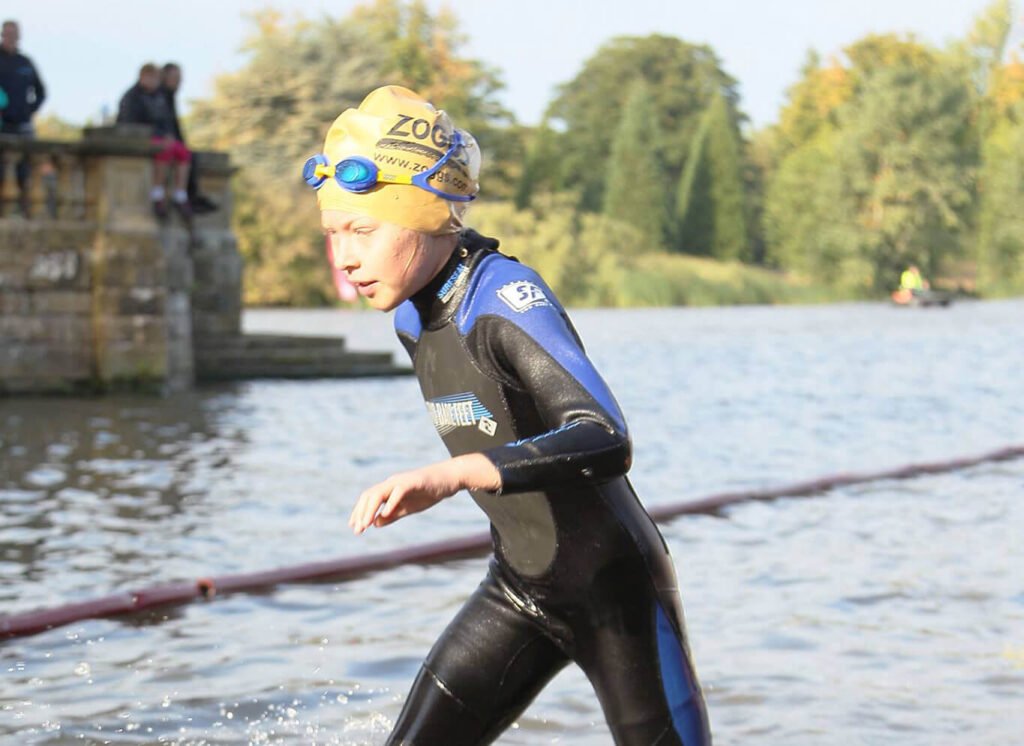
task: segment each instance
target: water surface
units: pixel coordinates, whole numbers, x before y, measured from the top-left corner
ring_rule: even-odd
[[[682,518],[662,527],[676,560],[694,655],[704,684],[717,744],[1008,744],[1024,733],[1024,548],[1024,462],[1005,462],[940,476],[859,486],[816,497],[734,507],[721,515]],[[248,382],[168,398],[0,399],[0,611],[13,612],[103,595],[114,590],[374,551],[481,531],[484,518],[464,495],[387,529],[356,538],[347,532],[347,513],[360,490],[389,473],[444,457],[412,378],[362,381]],[[912,310],[865,304],[822,307],[581,311],[573,314],[584,340],[626,413],[635,443],[634,485],[650,506],[730,489],[773,486],[840,471],[875,469],[977,453],[1024,441],[1024,301]],[[428,567],[409,566],[346,583],[283,587],[263,594],[238,594],[127,619],[90,621],[0,645],[0,742],[16,744],[101,743],[190,743],[381,744],[427,649],[485,572],[485,558]],[[571,669],[555,679],[500,744],[610,744],[586,678]],[[255,311],[245,317],[249,330],[345,334],[351,347],[400,350],[383,315],[332,311]]]

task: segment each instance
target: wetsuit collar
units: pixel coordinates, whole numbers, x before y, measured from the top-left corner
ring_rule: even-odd
[[[471,229],[464,229],[460,234],[458,243],[450,258],[436,275],[420,290],[411,299],[419,314],[424,327],[437,327],[448,321],[453,314],[466,290],[472,270],[480,260],[497,249],[499,244],[497,239],[486,237]]]

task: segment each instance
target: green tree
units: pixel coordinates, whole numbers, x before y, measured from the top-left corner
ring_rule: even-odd
[[[795,271],[817,283],[857,294],[871,289],[874,273],[860,254],[858,240],[860,228],[856,221],[856,205],[846,189],[838,158],[840,134],[835,126],[821,127],[814,137],[788,153],[770,176],[766,188],[764,210],[764,229],[769,264]]]
[[[1010,0],[995,0],[977,16],[971,29],[964,39],[954,42],[949,51],[951,60],[965,78],[976,98],[980,99],[986,96],[993,83],[993,74],[1001,65],[1013,23],[1013,8]]]
[[[244,259],[244,303],[251,305],[297,306],[318,306],[330,304],[335,297],[324,240],[319,230],[319,214],[316,203],[306,186],[280,180],[261,178],[257,170],[245,170],[238,173],[233,182],[235,205],[233,220],[239,251]]]
[[[844,53],[849,62],[855,88],[859,88],[869,81],[874,74],[898,67],[920,71],[930,70],[935,64],[935,53],[933,49],[917,40],[913,34],[901,35],[891,33],[887,34],[870,34],[846,47]]]
[[[558,135],[551,128],[546,119],[537,127],[526,133],[527,142],[523,166],[515,189],[514,200],[517,209],[523,210],[529,207],[535,194],[558,189],[558,164],[559,160]]]
[[[647,248],[659,249],[665,246],[668,232],[668,189],[663,167],[657,148],[662,139],[654,104],[645,82],[640,80],[633,84],[616,131],[607,168],[602,214],[612,219],[630,224],[639,231]]]
[[[860,253],[872,264],[875,288],[891,287],[907,264],[916,263],[932,275],[941,268],[944,259],[962,253],[962,241],[972,201],[973,152],[968,134],[970,108],[966,87],[942,65],[922,66],[919,58],[874,70],[864,78],[858,97],[843,108],[838,156],[848,188],[855,202],[860,230]]]
[[[1024,172],[1024,102],[1019,102],[997,119],[985,142],[983,165],[980,176],[980,198],[977,260],[978,264],[978,287],[984,292],[993,294],[1024,293]]]
[[[574,214],[571,194],[540,193],[534,196],[529,209],[518,211],[510,201],[474,206],[472,213],[472,224],[483,233],[499,237],[504,251],[515,256],[538,271],[566,305],[620,305],[622,283],[634,260],[644,249],[644,236],[632,225],[595,214]]]
[[[760,130],[751,132],[746,144],[746,162],[745,179],[751,229],[751,261],[758,265],[769,265],[766,237],[764,233],[765,219],[765,203],[768,181],[778,163],[778,132],[776,128],[767,127]]]
[[[560,86],[547,112],[554,126],[561,131],[560,146],[564,174],[562,182],[578,189],[581,209],[597,212],[603,205],[606,169],[621,112],[636,80],[643,79],[648,84],[663,141],[651,145],[662,159],[669,184],[677,184],[690,143],[714,91],[719,91],[728,103],[731,117],[738,124],[742,118],[738,110],[737,82],[723,70],[720,60],[709,46],[691,44],[670,36],[653,35],[645,37],[619,37],[602,46],[584,65],[574,79]]]
[[[765,190],[764,225],[768,261],[783,267],[806,272],[840,286],[878,290],[890,287],[908,262],[919,263],[931,274],[941,269],[945,260],[965,255],[964,240],[970,234],[978,147],[972,124],[977,118],[963,55],[941,53],[907,36],[869,35],[844,49],[845,64],[834,61],[823,67],[815,55],[804,68],[802,81],[794,86],[770,140],[775,151],[758,157],[771,165]],[[998,34],[987,33],[983,46],[999,46]]]
[[[677,246],[685,253],[708,255],[719,259],[750,260],[750,238],[743,170],[742,142],[730,115],[727,102],[721,95],[714,94],[692,141],[685,168],[681,176],[676,202]]]

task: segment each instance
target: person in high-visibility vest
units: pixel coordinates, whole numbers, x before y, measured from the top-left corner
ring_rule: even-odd
[[[907,290],[915,294],[927,289],[929,287],[928,283],[921,275],[919,268],[915,265],[911,265],[902,273],[900,283],[901,289]]]

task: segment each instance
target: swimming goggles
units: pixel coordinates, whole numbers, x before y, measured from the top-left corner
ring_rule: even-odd
[[[430,168],[419,174],[384,174],[373,161],[363,156],[355,155],[344,158],[332,168],[326,155],[318,154],[308,159],[304,165],[302,174],[306,183],[315,189],[320,188],[325,181],[332,176],[339,186],[349,192],[358,193],[368,192],[378,184],[398,184],[413,185],[451,201],[468,202],[475,198],[475,194],[467,195],[455,194],[439,190],[428,182],[452,157],[463,144],[462,134],[457,129],[453,133],[448,151]]]

